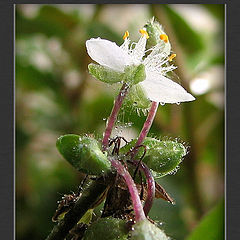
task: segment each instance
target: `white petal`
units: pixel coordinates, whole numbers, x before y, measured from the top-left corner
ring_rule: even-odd
[[[160,102],[165,103],[178,103],[188,101],[192,101],[196,99],[190,94],[181,86],[173,81],[163,76],[156,72],[154,72],[146,71],[146,78],[143,82],[139,82],[145,91],[147,97],[152,101]]]
[[[90,57],[95,61],[101,65],[108,67],[116,71],[118,71],[123,72],[126,65],[129,65],[131,62],[131,58],[123,49],[116,45],[116,43],[103,39],[98,38],[96,39],[91,39],[86,41],[86,45],[87,51]]]

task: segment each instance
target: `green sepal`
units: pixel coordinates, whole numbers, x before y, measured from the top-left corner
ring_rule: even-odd
[[[138,84],[131,87],[125,101],[125,104],[136,107],[136,108],[144,110],[145,109],[149,109],[151,105],[151,101],[147,98],[145,93],[143,89],[140,84]]]
[[[88,65],[89,73],[97,79],[103,82],[111,84],[123,81],[125,78],[125,74],[120,72],[115,71],[107,67],[104,67],[104,66],[91,63]]]
[[[143,158],[143,162],[147,164],[148,167],[154,171],[162,176],[166,175],[170,173],[175,170],[177,166],[181,163],[183,157],[186,155],[187,151],[183,144],[180,143],[175,141],[162,141],[152,138],[148,137],[147,136],[142,144],[143,144],[147,149],[145,157]],[[121,154],[126,154],[129,150],[135,146],[137,140],[135,139],[129,143],[119,150]],[[135,159],[139,158],[138,159],[142,156],[144,152],[144,148],[139,148],[139,151]]]
[[[123,73],[121,72],[115,71],[109,68],[104,66],[91,63],[88,65],[89,73],[97,79],[101,81],[106,83],[113,84],[119,82],[125,82],[129,84],[130,85],[134,85],[140,82],[145,80],[146,76],[145,71],[145,66],[142,64],[135,66],[137,65],[126,66]]]
[[[91,137],[87,136],[82,136],[71,134],[70,134],[59,137],[56,143],[57,148],[63,156],[73,167],[82,172],[86,174],[92,175],[96,175],[98,176],[106,172],[111,170],[111,166],[110,162],[107,158],[107,155],[101,151],[99,142],[95,139]]]
[[[83,217],[79,220],[78,225],[79,223],[90,224],[91,220],[92,220],[93,210],[94,209],[90,209],[82,216]]]
[[[132,65],[125,67],[124,71],[125,73],[125,77],[124,81],[130,85],[134,85],[142,81],[144,81],[146,77],[145,68],[144,64],[139,64],[141,65]]]
[[[86,231],[84,235],[83,240],[127,240],[128,235],[128,231],[126,223],[124,220],[109,217],[105,218],[101,218],[95,222],[94,221]]]
[[[147,220],[147,219],[140,221],[133,225],[133,230],[131,233],[131,240],[167,240],[169,239],[164,232],[155,225]]]

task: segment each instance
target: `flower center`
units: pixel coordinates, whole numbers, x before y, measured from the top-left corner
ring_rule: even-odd
[[[147,37],[145,38],[148,39],[149,37],[149,36],[146,30],[142,29],[139,30],[139,31],[142,35],[143,36]]]
[[[164,41],[166,43],[168,43],[169,39],[168,41],[168,36],[165,34],[161,34],[160,37],[160,39]]]

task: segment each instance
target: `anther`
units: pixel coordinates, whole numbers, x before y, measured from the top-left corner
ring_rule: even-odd
[[[169,56],[168,61],[172,62],[171,61],[176,57],[176,54],[173,54]]]
[[[169,40],[168,39],[168,36],[165,34],[161,34],[160,37],[160,39],[164,41],[166,44]]]
[[[124,34],[123,39],[124,41],[128,36],[129,38],[129,32],[127,30]]]
[[[139,32],[143,35],[141,36],[146,36],[146,39],[150,38],[149,37],[148,33],[146,33],[148,32],[143,29],[140,29]]]

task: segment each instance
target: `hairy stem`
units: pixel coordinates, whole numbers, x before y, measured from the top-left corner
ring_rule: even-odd
[[[105,129],[104,137],[102,143],[103,151],[106,151],[111,133],[115,122],[119,111],[122,105],[122,103],[128,91],[129,87],[126,83],[124,83],[114,103],[114,105],[111,114],[108,119],[107,124],[106,131]]]
[[[122,176],[124,178],[127,185],[132,199],[134,211],[135,213],[135,218],[136,222],[146,219],[141,202],[138,191],[134,182],[131,176],[127,170],[125,168],[117,159],[111,158],[111,163],[113,167],[117,170],[118,174]]]
[[[146,120],[144,124],[140,134],[136,143],[135,147],[136,148],[132,151],[131,156],[133,159],[137,153],[139,149],[138,146],[141,145],[148,133],[155,117],[157,110],[158,106],[158,102],[155,102],[153,101],[149,112]]]
[[[81,196],[72,208],[67,212],[62,220],[56,225],[55,225],[53,229],[49,235],[46,239],[47,240],[62,240],[67,236],[69,232],[77,223],[81,218],[87,211],[89,209],[94,208],[99,201],[99,200],[106,190],[112,178],[112,173],[109,173],[107,176],[101,177],[97,179],[97,180],[93,182],[86,188],[84,190]]]

